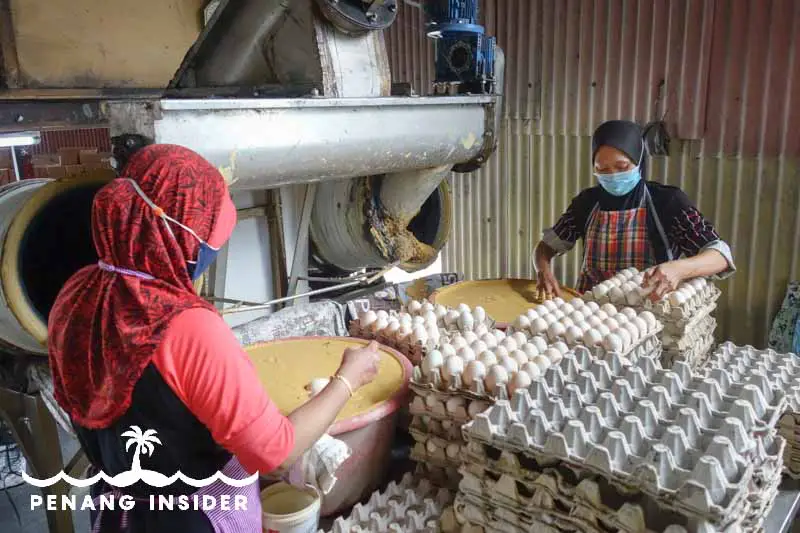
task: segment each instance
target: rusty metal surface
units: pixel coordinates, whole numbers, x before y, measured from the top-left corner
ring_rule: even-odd
[[[591,130],[601,121],[612,117],[650,121],[665,116],[672,139],[671,155],[652,162],[651,179],[681,186],[733,247],[739,272],[722,286],[724,293],[718,313],[718,338],[764,345],[769,325],[790,280],[800,278],[800,127],[800,3],[792,0],[563,0],[486,0],[481,4],[488,33],[496,35],[507,56],[504,120],[499,149],[482,170],[469,176],[453,176],[454,216],[452,236],[444,251],[444,269],[463,272],[466,279],[533,276],[530,257],[543,229],[553,224],[575,194],[593,182],[589,164]],[[421,94],[428,94],[432,71],[432,47],[424,36],[421,12],[402,4],[397,22],[387,34],[394,83],[407,81]],[[565,282],[576,282],[580,254],[575,251],[556,261],[556,270]]]

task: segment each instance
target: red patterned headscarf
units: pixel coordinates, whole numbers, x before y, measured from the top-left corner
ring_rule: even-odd
[[[132,156],[120,177],[101,189],[94,199],[92,221],[94,243],[101,262],[113,269],[125,269],[145,276],[130,275],[102,269],[95,265],[84,268],[73,276],[62,289],[49,316],[49,355],[57,401],[78,425],[95,429],[108,427],[129,408],[134,387],[159,344],[166,327],[179,312],[196,307],[214,308],[195,293],[187,268],[187,261],[197,258],[199,244],[196,238],[175,224],[169,229],[163,218],[143,200],[130,180],[135,181],[147,197],[167,215],[188,227],[211,246],[219,247],[229,238],[236,221],[236,213],[223,178],[216,168],[194,152],[175,145],[152,145],[142,149]]]

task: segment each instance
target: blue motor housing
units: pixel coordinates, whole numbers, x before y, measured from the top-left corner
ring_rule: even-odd
[[[434,88],[436,93],[490,93],[494,91],[494,73],[496,38],[485,36],[485,29],[478,23],[479,7],[478,0],[430,0],[424,5],[430,21],[428,28],[428,36],[436,40],[435,65],[436,77],[434,81]]]

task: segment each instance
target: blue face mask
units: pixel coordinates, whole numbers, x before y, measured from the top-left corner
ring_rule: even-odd
[[[634,189],[641,179],[640,167],[638,166],[626,171],[609,174],[604,174],[594,173],[603,189],[615,196],[624,196]]]
[[[188,232],[199,241],[198,255],[196,261],[187,261],[187,270],[192,281],[199,279],[215,260],[220,250],[212,247],[198,236],[192,229],[165,214],[163,210],[157,206],[147,197],[136,182],[129,179],[128,181],[132,184],[138,194],[164,221],[169,232],[174,236],[169,224],[174,224]]]

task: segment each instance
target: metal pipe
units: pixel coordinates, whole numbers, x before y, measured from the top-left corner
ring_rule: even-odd
[[[14,146],[10,147],[15,177],[15,181],[20,181],[21,177],[19,167],[18,160],[16,154],[16,150]]]
[[[196,71],[198,85],[217,86],[255,84],[264,83],[269,69],[262,52],[262,45],[279,26],[289,8],[294,4],[296,0],[247,0],[237,3],[235,16],[227,30],[221,34],[219,40]],[[228,5],[225,9],[234,9],[234,5]]]
[[[389,215],[400,221],[409,221],[417,214],[424,203],[437,188],[452,166],[440,166],[426,169],[398,172],[385,175],[381,183],[380,196],[381,203]]]
[[[270,189],[266,191],[267,197],[266,217],[269,236],[270,256],[273,287],[273,294],[277,297],[282,297],[288,295],[288,280],[286,254],[281,199],[280,191],[277,189]]]

